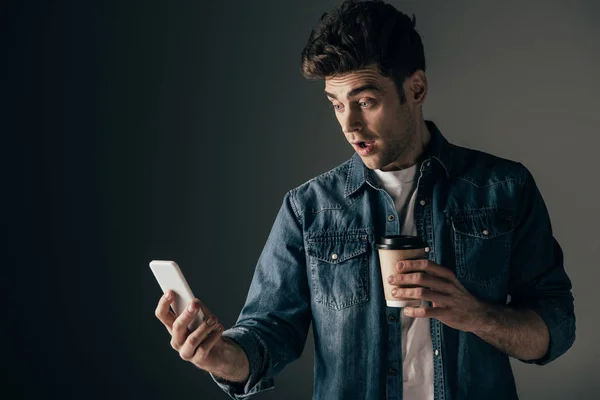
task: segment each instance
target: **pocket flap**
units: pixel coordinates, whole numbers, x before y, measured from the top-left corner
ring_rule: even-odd
[[[334,264],[340,263],[357,256],[366,253],[368,249],[366,241],[360,240],[356,241],[308,241],[307,252],[313,257],[322,261]]]
[[[460,215],[455,215],[451,216],[452,225],[455,232],[465,235],[483,239],[491,239],[498,236],[512,232],[514,229],[512,220],[510,216],[494,212],[484,212],[480,213],[472,213]]]

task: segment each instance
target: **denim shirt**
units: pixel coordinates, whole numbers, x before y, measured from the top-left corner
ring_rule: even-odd
[[[265,246],[258,260],[246,302],[236,325],[223,333],[242,347],[250,361],[250,376],[245,385],[234,385],[213,376],[218,385],[233,398],[242,399],[274,386],[274,377],[288,364],[301,356],[311,322],[313,326],[315,353],[313,394],[315,399],[402,399],[401,321],[398,308],[386,307],[375,240],[378,236],[401,234],[394,202],[356,152],[348,161],[286,193]],[[563,268],[563,253],[553,234],[547,209],[530,172],[520,163],[450,144],[431,121],[426,121],[432,139],[421,157],[414,216],[418,234],[429,246],[428,258],[452,271],[471,294],[490,303],[518,307],[527,307],[538,313],[549,329],[550,341],[547,353],[541,359],[520,361],[545,365],[569,349],[575,338],[575,320],[571,283]],[[473,399],[517,399],[515,383],[508,356],[474,334],[456,330],[431,317],[430,324],[433,352],[435,400]]]

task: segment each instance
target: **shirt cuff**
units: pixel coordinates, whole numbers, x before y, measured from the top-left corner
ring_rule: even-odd
[[[549,336],[549,343],[547,352],[543,357],[533,360],[528,360],[518,359],[523,362],[529,364],[545,365],[554,360],[567,351],[571,346],[575,339],[575,324],[574,317],[570,315],[559,305],[554,302],[540,301],[527,307],[537,313],[542,319],[548,328]]]

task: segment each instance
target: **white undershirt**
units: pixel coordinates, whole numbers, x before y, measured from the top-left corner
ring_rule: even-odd
[[[403,400],[433,400],[433,351],[430,330],[430,318],[414,318],[405,316],[401,311],[402,338]],[[418,174],[420,162],[413,166],[402,170],[385,172],[378,169],[373,170],[380,183],[394,200],[400,225],[400,234],[417,236],[417,231],[414,219],[414,210],[417,188]]]

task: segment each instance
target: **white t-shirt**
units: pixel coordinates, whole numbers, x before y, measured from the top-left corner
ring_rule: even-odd
[[[402,341],[403,389],[403,400],[433,400],[433,349],[430,330],[430,318],[414,318],[405,316],[401,311]],[[417,190],[417,185],[420,162],[413,166],[402,170],[385,172],[378,169],[373,170],[380,183],[394,200],[400,225],[400,234],[417,236],[417,230],[414,221],[414,209]]]

